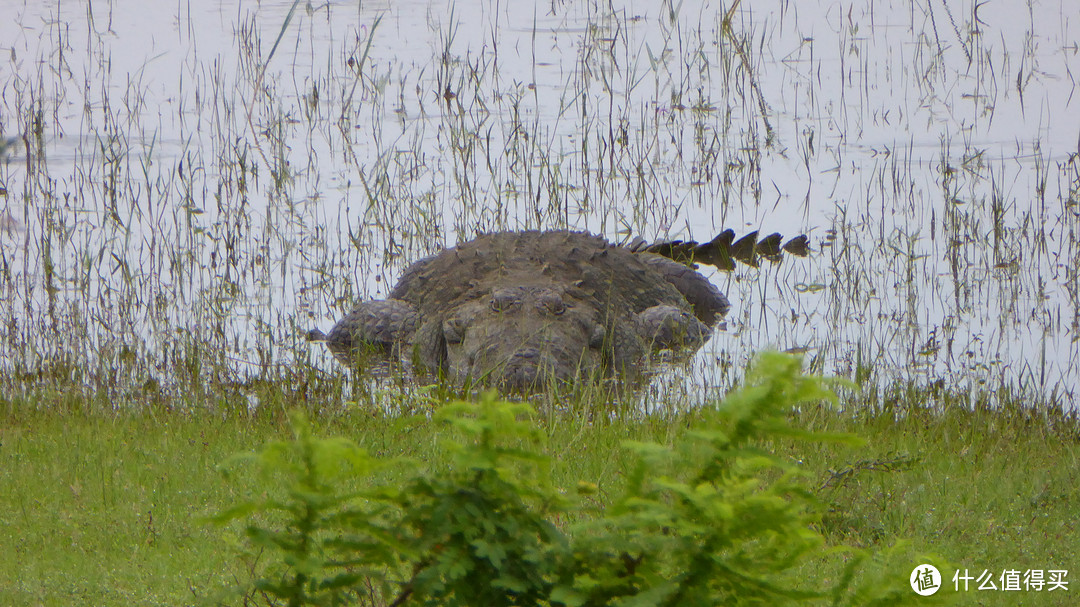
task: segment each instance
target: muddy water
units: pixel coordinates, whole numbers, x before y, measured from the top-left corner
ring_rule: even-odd
[[[0,0],[0,189],[0,322],[4,323],[0,363],[15,378],[64,360],[112,382],[172,384],[192,352],[202,352],[215,374],[239,379],[301,364],[336,371],[331,360],[301,340],[310,326],[328,327],[357,298],[384,295],[405,263],[482,230],[569,227],[624,237],[707,239],[723,228],[810,235],[813,256],[708,274],[729,293],[736,308],[689,373],[667,379],[694,401],[725,389],[754,350],[767,347],[805,351],[815,369],[886,385],[894,380],[980,392],[1004,387],[1073,406],[1078,377],[1080,130],[1075,78],[1080,72],[1080,25],[1064,0],[1024,6],[1001,3],[815,2],[717,3],[478,2],[240,3],[24,3]]]

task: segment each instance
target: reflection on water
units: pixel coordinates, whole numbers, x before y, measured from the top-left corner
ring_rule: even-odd
[[[187,374],[239,379],[312,365],[336,373],[330,358],[301,339],[314,324],[326,327],[358,298],[384,295],[407,262],[479,231],[570,226],[623,240],[631,236],[708,239],[725,228],[810,235],[813,257],[712,275],[736,306],[682,388],[696,398],[726,388],[750,353],[765,346],[806,352],[816,370],[887,384],[894,379],[980,391],[1004,388],[1072,404],[1078,378],[1080,114],[1074,109],[1080,30],[1063,0],[1033,7],[969,2],[916,6],[906,2],[782,2],[765,9],[743,2],[725,23],[726,7],[713,4],[572,2],[322,4],[197,2],[168,7],[140,2],[26,4],[2,0],[0,67],[0,281],[1,363],[12,378],[44,377],[64,363],[103,385],[178,385]]]

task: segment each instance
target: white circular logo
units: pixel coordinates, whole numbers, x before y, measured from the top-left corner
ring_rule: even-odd
[[[918,594],[924,596],[932,595],[937,592],[941,585],[941,575],[937,568],[929,564],[923,564],[916,567],[911,574],[909,580],[912,589]]]

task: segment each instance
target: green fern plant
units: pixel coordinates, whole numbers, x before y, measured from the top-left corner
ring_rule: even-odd
[[[227,479],[239,467],[255,466],[268,487],[277,490],[238,504],[211,519],[220,525],[238,519],[246,520],[245,534],[253,549],[273,555],[272,564],[259,579],[253,580],[251,589],[265,596],[268,603],[291,606],[352,604],[363,581],[363,595],[389,595],[388,578],[411,554],[409,545],[399,541],[396,530],[399,517],[392,488],[381,487],[363,491],[343,489],[344,478],[369,475],[393,462],[377,461],[349,440],[341,438],[316,439],[306,418],[298,412],[292,414],[293,440],[269,442],[256,453],[233,456],[221,466]]]
[[[224,468],[230,472],[243,462],[254,462],[268,481],[269,495],[241,503],[215,518],[219,522],[244,519],[249,543],[270,556],[270,562],[248,589],[247,598],[259,592],[268,604],[302,605],[621,606],[730,605],[877,605],[928,604],[907,587],[903,546],[874,555],[847,547],[827,548],[815,527],[822,509],[797,466],[762,447],[776,437],[855,442],[854,436],[808,433],[790,424],[791,411],[797,406],[836,399],[828,380],[803,374],[797,357],[766,352],[751,367],[744,387],[728,395],[720,405],[697,412],[690,430],[673,446],[641,442],[624,444],[636,457],[621,494],[600,510],[583,508],[554,486],[543,437],[527,404],[500,401],[490,392],[474,403],[458,402],[437,411],[435,421],[444,425],[444,460],[423,466],[397,458],[375,460],[349,440],[315,438],[303,416],[293,417],[294,440],[268,444],[257,453],[232,459]],[[832,582],[805,579],[797,568],[816,560],[844,559]],[[389,465],[406,469],[405,480],[389,481],[379,471]],[[583,479],[579,492],[595,486]]]

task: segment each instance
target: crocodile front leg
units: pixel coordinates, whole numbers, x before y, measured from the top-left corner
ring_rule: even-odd
[[[688,311],[669,305],[657,305],[644,310],[636,315],[636,322],[644,340],[654,352],[667,349],[695,352],[707,341],[711,333],[710,328]]]
[[[389,299],[365,301],[357,305],[326,335],[317,330],[310,332],[309,339],[326,341],[327,346],[336,359],[346,366],[353,367],[362,356],[373,355],[383,359],[390,360],[398,356],[402,345],[409,343],[418,326],[419,316],[413,305],[400,300]]]

